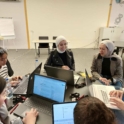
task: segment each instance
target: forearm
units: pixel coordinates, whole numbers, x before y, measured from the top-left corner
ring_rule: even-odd
[[[92,72],[93,77],[98,80],[99,78],[100,80],[101,76],[98,72],[93,71],[95,72]]]

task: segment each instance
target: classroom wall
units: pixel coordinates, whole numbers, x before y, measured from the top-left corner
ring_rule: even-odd
[[[14,24],[15,30],[16,39],[14,41],[16,45],[16,48],[21,49],[26,49],[28,48],[27,43],[26,27],[25,19],[24,8],[24,0],[19,1],[21,2],[0,2],[0,17],[13,17]],[[7,40],[9,41],[5,41],[5,48],[11,49],[15,49],[15,46],[13,44],[13,40]],[[0,46],[3,46],[2,41],[0,41]]]
[[[109,6],[110,0],[27,0],[27,7],[28,19],[29,27],[30,39],[32,40],[36,40],[40,36],[49,36],[50,39],[52,39],[52,36],[64,35],[70,42],[69,45],[70,48],[82,48],[86,45],[89,45],[86,47],[96,47],[96,43],[95,42],[98,37],[99,28],[101,27],[105,27],[107,24],[108,14],[109,10]],[[34,48],[34,44],[32,42],[31,44],[31,48]]]
[[[27,6],[28,19],[29,27],[29,35],[31,48],[34,48],[34,44],[31,41],[38,38],[39,35],[48,35],[51,40],[52,36],[63,35],[70,41],[69,46],[69,47],[74,48],[81,48],[87,45],[89,45],[86,47],[96,47],[96,42],[94,42],[98,37],[99,27],[106,27],[107,23],[109,8],[110,0],[93,0],[95,1],[89,0],[37,0],[26,0]],[[26,26],[24,8],[24,0],[19,1],[21,2],[0,2],[0,16],[3,17],[13,17],[15,29],[16,39],[14,40],[16,44],[16,48],[21,49],[26,49],[28,48],[26,31]],[[119,13],[123,14],[124,10],[124,4],[116,4],[115,0],[113,0],[110,21],[109,26],[115,26],[114,20],[118,17]],[[11,41],[7,41],[9,42],[5,42],[5,46],[10,49],[14,49],[14,47]],[[124,25],[124,16],[122,19],[121,17],[121,22],[117,25],[116,26],[120,26],[123,27]],[[2,46],[2,42],[0,40],[0,46]]]
[[[124,2],[117,3],[115,2],[117,1],[113,0],[111,13],[109,25],[111,27],[116,27],[114,26],[118,27],[122,27],[124,29],[124,7]],[[124,38],[124,30],[123,31],[123,32],[120,39],[123,40]]]

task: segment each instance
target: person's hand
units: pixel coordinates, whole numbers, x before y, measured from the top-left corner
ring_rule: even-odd
[[[110,104],[111,104],[118,107],[119,109],[124,110],[124,103],[121,99],[114,97],[110,97]]]
[[[23,119],[23,123],[26,124],[35,124],[36,120],[36,118],[38,115],[39,114],[37,110],[32,108],[29,112],[27,112],[25,117]]]
[[[100,80],[107,85],[110,85],[111,81],[105,78],[100,77],[99,80]]]
[[[69,70],[71,69],[67,66],[62,66],[62,69]]]
[[[17,86],[20,82],[18,81],[10,81],[11,86],[13,87]]]
[[[20,76],[14,76],[16,77],[12,77],[12,81],[17,81],[22,80],[22,77]]]
[[[120,90],[114,90],[109,93],[110,97],[116,97],[120,99],[122,99],[124,92]]]

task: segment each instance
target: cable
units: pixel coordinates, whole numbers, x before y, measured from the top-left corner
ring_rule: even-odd
[[[86,45],[81,47],[81,48],[85,48],[85,47],[90,45],[96,42],[98,45],[98,40],[97,42],[98,37],[96,40]]]

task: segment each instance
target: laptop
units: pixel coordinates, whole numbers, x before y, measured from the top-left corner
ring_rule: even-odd
[[[14,112],[14,114],[20,117],[24,117],[26,112],[30,110],[32,108],[36,108],[39,112],[39,116],[37,122],[37,124],[48,124],[52,123],[52,104],[55,103],[60,102],[58,103],[64,102],[65,96],[66,82],[62,80],[46,76],[35,74],[34,77],[33,92],[32,96],[27,99],[26,100],[25,102],[20,105],[19,106]]]
[[[119,109],[119,108],[115,106],[110,104],[110,94],[109,96],[110,91],[115,90],[115,87],[113,86],[108,86],[104,85],[100,84],[102,85],[98,84],[95,84],[91,82],[86,69],[85,68],[86,79],[86,83],[89,89],[90,95],[95,97],[99,99],[106,104],[107,107],[113,109]]]
[[[71,85],[74,86],[76,84],[80,77],[79,75],[74,75],[74,72],[71,70],[67,70],[60,68],[49,66],[45,66],[45,69],[48,76],[54,77],[60,79],[62,79],[67,81],[67,85]]]
[[[53,124],[74,124],[74,120],[73,113],[75,107],[77,103],[78,102],[64,102],[66,103],[54,104],[53,105],[53,109],[52,107],[53,111],[53,116],[52,114],[53,118],[52,116],[53,120]]]
[[[36,67],[38,68],[34,68],[36,69],[29,75],[31,76],[24,76],[22,79],[22,81],[20,81],[19,86],[14,89],[13,91],[13,95],[27,95],[27,91],[28,83],[31,85],[33,78],[33,77],[35,73],[40,74],[42,63],[41,63]],[[30,87],[29,88],[30,90]]]

